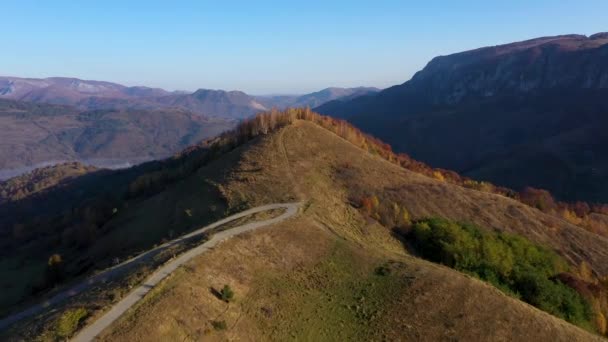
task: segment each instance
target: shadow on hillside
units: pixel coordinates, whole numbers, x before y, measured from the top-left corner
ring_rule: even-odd
[[[209,290],[211,294],[215,297],[220,300],[223,300],[222,295],[220,291],[213,287],[210,287]]]
[[[408,254],[415,256],[420,257],[416,250],[415,246],[409,237],[411,233],[410,227],[405,228],[401,227],[395,227],[391,229],[391,236],[399,241]]]

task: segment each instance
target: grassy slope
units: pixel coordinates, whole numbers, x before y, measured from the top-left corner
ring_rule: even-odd
[[[231,340],[304,340],[308,341],[331,340],[442,340],[447,339],[482,340],[491,336],[496,340],[589,341],[595,337],[567,323],[506,296],[494,288],[452,270],[411,257],[389,253],[341,239],[311,220],[298,218],[288,223],[254,234],[233,239],[223,246],[197,259],[169,279],[147,299],[100,339],[106,341]],[[209,289],[220,288],[228,283],[236,292],[234,302],[227,304],[217,299]],[[392,270],[389,276],[376,275],[375,268],[389,264]],[[227,331],[216,331],[212,326],[212,321],[226,321]]]
[[[408,256],[400,244],[389,231],[372,222],[368,222],[346,201],[353,191],[383,193],[405,205],[415,218],[432,214],[522,234],[535,241],[551,245],[574,264],[587,259],[598,272],[606,273],[608,242],[573,226],[505,198],[449,185],[409,172],[370,155],[308,122],[299,123],[232,153],[220,162],[229,166],[220,187],[230,207],[282,201],[297,197],[309,200],[304,213],[300,218],[265,231],[236,238],[193,262],[173,276],[104,336],[104,340],[197,340],[201,338],[216,339],[283,339],[325,340],[401,338],[431,340],[454,338],[476,340],[492,336],[499,340],[527,339],[550,340],[589,340],[595,338],[578,328],[507,296],[489,286],[449,269]],[[209,288],[220,288],[229,283],[236,292],[236,301],[228,306],[213,296]],[[389,262],[393,271],[389,276],[377,276],[374,269]],[[214,331],[211,321],[227,321],[228,331]],[[340,169],[347,161],[350,165],[346,171]]]

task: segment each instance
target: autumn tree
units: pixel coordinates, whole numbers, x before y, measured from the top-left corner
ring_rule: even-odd
[[[65,277],[64,270],[64,266],[62,258],[60,254],[54,254],[49,257],[47,264],[47,267],[45,277],[45,282],[48,287],[53,286],[60,282]]]
[[[556,203],[554,199],[550,193],[546,190],[538,189],[530,187],[526,187],[520,194],[520,200],[524,203],[536,208],[542,211],[548,211],[552,210],[556,208]]]

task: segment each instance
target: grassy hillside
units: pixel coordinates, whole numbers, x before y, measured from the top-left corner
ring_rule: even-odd
[[[307,219],[296,219],[291,222],[227,242],[222,248],[200,257],[166,281],[149,297],[101,337],[101,341],[240,340],[303,340],[308,341],[331,340],[411,340],[432,341],[449,339],[482,340],[491,337],[495,340],[584,341],[602,340],[569,324],[504,295],[495,289],[476,280],[445,268],[408,256],[345,240],[319,224]],[[234,300],[227,304],[215,297],[210,289],[221,289],[227,283],[235,292]],[[367,235],[381,238],[385,232],[377,231]],[[217,322],[224,322],[226,329],[218,328]]]
[[[103,336],[102,340],[133,341],[148,339],[152,336],[158,340],[177,339],[191,340],[260,339],[344,340],[405,339],[433,340],[450,338],[481,339],[494,336],[498,339],[535,338],[541,340],[594,340],[593,336],[560,320],[518,301],[479,281],[410,256],[391,230],[368,218],[350,204],[349,198],[355,184],[367,191],[380,193],[385,181],[405,184],[416,182],[431,190],[414,196],[410,210],[412,218],[423,217],[432,213],[453,217],[459,212],[471,220],[480,215],[474,199],[480,199],[477,191],[463,189],[459,194],[465,200],[460,208],[449,209],[454,203],[452,198],[443,198],[454,186],[408,172],[362,150],[309,122],[301,121],[238,151],[240,164],[232,170],[224,187],[229,203],[262,203],[281,200],[288,194],[308,199],[307,209],[296,219],[263,232],[240,237],[209,254],[200,257],[169,280],[143,303]],[[531,237],[551,239],[545,227],[532,223],[549,216],[508,199],[488,194],[492,200],[494,228],[506,227],[526,215]],[[210,289],[219,289],[227,284],[235,291],[235,300],[228,304],[217,299]],[[347,161],[351,174],[347,187],[340,167]],[[275,183],[279,179],[291,179],[293,183]],[[411,191],[403,191],[402,195],[405,200]],[[490,219],[489,213],[476,220]],[[576,234],[589,234],[580,228]],[[566,243],[557,237],[553,243]],[[563,221],[563,229],[572,229]]]
[[[608,273],[608,240],[508,197],[467,188],[409,171],[382,156],[382,151],[370,147],[362,148],[309,120],[296,120],[274,131],[264,124],[245,123],[235,140],[225,135],[223,147],[204,163],[192,163],[197,157],[196,149],[121,183],[126,196],[118,211],[98,228],[98,236],[86,249],[74,250],[74,266],[85,260],[101,264],[114,256],[131,253],[231,212],[257,205],[301,199],[307,203],[300,217],[263,232],[240,237],[193,261],[151,294],[145,302],[104,337],[109,340],[149,340],[151,331],[161,340],[210,338],[303,339],[402,338],[434,340],[444,338],[478,339],[492,335],[512,340],[526,336],[544,340],[591,340],[593,336],[567,323],[506,295],[495,288],[445,267],[432,264],[410,255],[399,233],[399,224],[384,219],[385,208],[397,208],[410,222],[433,216],[479,225],[482,229],[516,234],[554,251],[564,259],[571,274],[578,277],[579,266],[588,265],[588,282],[597,282]],[[235,301],[227,305],[213,296],[210,286],[217,290],[227,284],[235,290]],[[593,309],[598,322],[606,304],[598,300]],[[360,200],[367,197],[374,198],[372,211],[366,212]]]

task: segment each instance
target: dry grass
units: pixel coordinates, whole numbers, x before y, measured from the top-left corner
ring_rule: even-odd
[[[57,340],[56,329],[63,313],[78,309],[83,309],[87,311],[87,322],[91,322],[101,317],[106,310],[118,302],[135,287],[141,283],[156,269],[171,259],[180,254],[203,242],[200,237],[196,237],[181,244],[172,245],[155,255],[148,262],[134,266],[129,273],[97,285],[82,293],[75,296],[66,302],[30,319],[25,320],[16,324],[7,331],[3,331],[0,335],[0,340],[15,341],[25,340],[52,341]],[[281,215],[285,209],[277,209],[264,212],[256,213],[230,222],[216,228],[214,232],[220,231],[251,222],[269,219]],[[53,291],[50,295],[57,291]]]
[[[600,338],[505,295],[488,285],[449,269],[404,255],[400,256],[344,240],[307,218],[299,218],[259,232],[238,237],[225,243],[222,247],[199,257],[164,282],[154,293],[101,337],[102,341],[179,341],[300,340],[308,341],[337,340],[484,340],[491,336],[493,340],[588,341]],[[225,283],[235,290],[235,301],[227,304],[214,296],[211,289],[220,289]],[[385,276],[376,275],[375,268],[388,264],[392,272]],[[224,331],[213,329],[213,322],[226,321],[228,329]]]
[[[495,340],[586,341],[596,338],[582,330],[503,294],[490,286],[452,270],[408,256],[400,242],[389,231],[373,221],[367,221],[349,202],[349,197],[359,192],[383,195],[383,199],[397,202],[408,209],[414,219],[432,215],[474,223],[488,228],[516,233],[554,248],[574,265],[585,259],[598,273],[608,273],[608,241],[565,222],[507,198],[451,185],[410,172],[368,153],[309,122],[298,121],[293,125],[255,140],[229,153],[206,168],[203,179],[217,186],[229,209],[302,199],[307,201],[301,217],[271,228],[237,237],[191,262],[162,283],[101,338],[110,341],[225,340],[398,340],[491,339]],[[235,291],[235,301],[228,304],[214,297],[211,288],[218,290],[227,284]],[[374,273],[375,268],[392,260],[397,266],[391,276],[379,278]],[[214,330],[213,322],[227,322],[227,330]],[[174,188],[171,198],[180,194]]]
[[[408,256],[401,245],[387,229],[366,220],[348,204],[348,198],[355,191],[388,194],[389,199],[403,203],[415,218],[433,215],[476,223],[490,228],[519,233],[533,240],[555,247],[575,265],[581,259],[590,260],[597,271],[605,270],[606,242],[580,229],[509,199],[448,184],[409,172],[369,154],[311,123],[301,121],[276,133],[269,135],[231,153],[232,166],[226,174],[221,188],[231,207],[246,203],[254,205],[300,198],[308,200],[302,217],[274,228],[240,237],[201,257],[166,281],[158,292],[103,336],[104,340],[130,341],[157,340],[363,340],[376,339],[399,340],[482,340],[492,336],[492,340],[588,341],[597,337],[508,296],[490,286],[449,269]],[[392,277],[380,281],[383,292],[370,294],[372,315],[363,320],[349,309],[358,293],[372,285],[374,267],[396,260],[399,266]],[[209,289],[217,289],[228,283],[236,292],[236,301],[229,306],[218,300]],[[227,331],[216,331],[211,324],[216,321],[227,321]],[[348,163],[348,171],[340,170]]]

